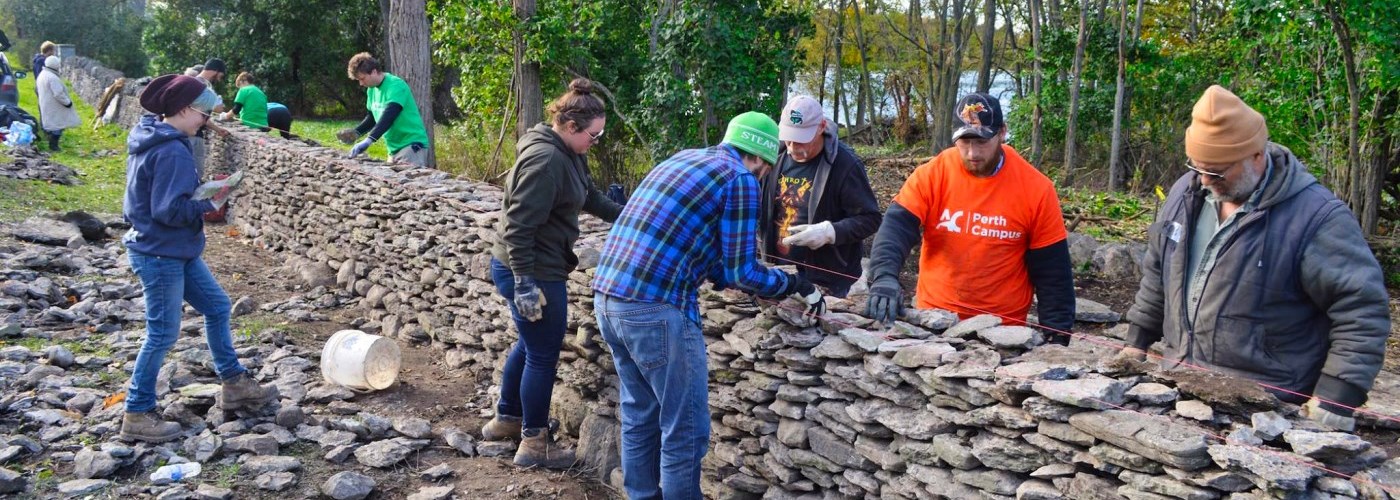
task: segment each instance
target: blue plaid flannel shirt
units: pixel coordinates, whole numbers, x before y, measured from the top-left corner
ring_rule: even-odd
[[[604,246],[593,284],[594,291],[617,298],[641,302],[668,303],[685,312],[687,317],[699,325],[698,288],[707,278],[719,288],[733,286],[767,298],[781,295],[789,285],[787,273],[761,265],[757,258],[757,227],[761,192],[757,178],[744,167],[735,148],[724,143],[711,148],[683,150],[655,167],[635,191],[612,228]]]

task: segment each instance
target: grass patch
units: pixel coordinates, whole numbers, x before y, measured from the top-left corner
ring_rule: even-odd
[[[352,128],[359,124],[359,120],[317,119],[309,119],[305,120],[294,120],[291,128],[292,133],[301,137],[316,140],[324,146],[344,151],[348,154],[353,145],[343,145],[335,136],[338,131],[345,128]],[[373,143],[366,153],[369,157],[383,160],[387,158],[387,150],[383,139]]]
[[[271,316],[260,314],[255,314],[237,318],[233,320],[234,326],[233,331],[236,340],[252,343],[257,339],[258,335],[267,330],[278,327],[279,323]]]
[[[62,151],[50,155],[52,161],[71,167],[79,172],[82,185],[67,186],[36,181],[0,178],[0,191],[7,195],[0,197],[0,220],[17,220],[45,212],[77,210],[107,214],[120,213],[125,181],[125,138],[128,131],[117,125],[104,125],[94,130],[91,125],[94,114],[91,107],[70,93],[83,125],[65,131],[61,144]],[[20,106],[38,117],[38,110],[34,76],[28,76],[18,81]],[[45,141],[42,148],[48,149]]]
[[[215,486],[227,489],[231,489],[237,476],[241,469],[241,464],[234,463],[217,467],[212,471],[210,478]]]

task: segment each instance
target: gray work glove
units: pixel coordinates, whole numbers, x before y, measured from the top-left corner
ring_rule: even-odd
[[[518,314],[528,322],[534,322],[540,320],[543,314],[542,309],[547,303],[547,299],[543,296],[534,279],[527,276],[515,276],[514,302]]]
[[[1302,415],[1307,418],[1324,426],[1338,431],[1351,432],[1355,430],[1355,418],[1344,416],[1331,412],[1324,407],[1321,401],[1316,398],[1311,398],[1302,408]]]
[[[896,276],[886,276],[876,280],[869,288],[869,294],[867,304],[867,316],[885,325],[889,325],[903,314],[902,291]]]

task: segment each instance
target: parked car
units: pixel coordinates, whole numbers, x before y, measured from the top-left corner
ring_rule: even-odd
[[[19,100],[17,84],[18,79],[25,78],[27,72],[21,71],[13,71],[8,59],[3,52],[0,52],[0,104],[7,104],[18,106]]]

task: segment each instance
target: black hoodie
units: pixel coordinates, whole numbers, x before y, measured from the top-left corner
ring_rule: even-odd
[[[579,212],[585,211],[609,222],[615,221],[622,209],[594,186],[588,172],[586,156],[572,152],[557,133],[547,124],[541,123],[528,130],[517,142],[517,159],[506,180],[503,207],[504,216],[497,225],[498,239],[493,248],[493,256],[510,268],[515,275],[531,276],[540,281],[565,281],[579,262],[572,248],[579,235]]]
[[[810,224],[831,221],[835,231],[835,243],[805,253],[804,266],[807,275],[813,283],[831,288],[853,284],[862,273],[863,241],[877,232],[883,217],[868,178],[865,166],[852,149],[837,138],[835,122],[827,120],[822,153],[816,158],[818,162],[805,220]],[[776,256],[777,232],[777,206],[778,185],[783,169],[793,161],[785,149],[781,149],[778,164],[762,181],[760,236],[765,257]],[[785,261],[773,260],[777,265],[792,264]]]

